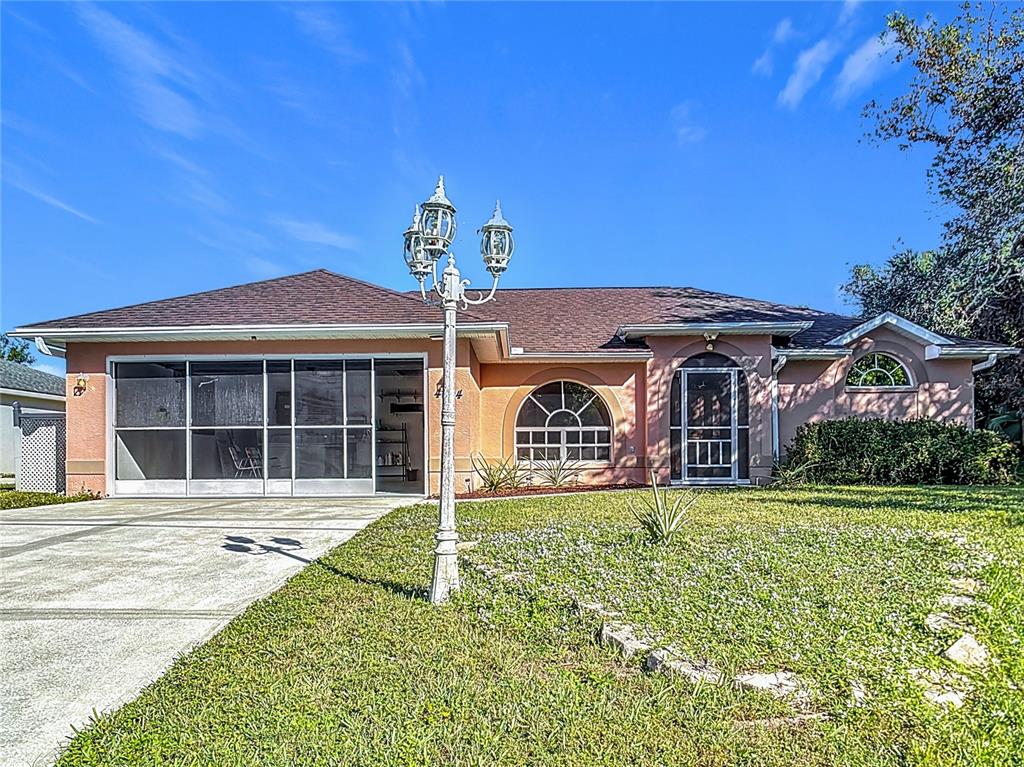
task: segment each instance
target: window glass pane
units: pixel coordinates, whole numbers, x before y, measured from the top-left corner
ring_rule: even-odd
[[[690,373],[687,377],[687,392],[688,426],[731,425],[731,375],[727,373]]]
[[[681,426],[681,374],[676,373],[673,377],[670,392],[670,426]]]
[[[566,410],[562,410],[551,414],[547,422],[548,427],[553,428],[569,427],[578,428],[580,424],[578,419],[575,413]]]
[[[737,425],[749,425],[749,399],[746,375],[741,369],[737,373]]]
[[[347,429],[348,449],[348,478],[368,478],[372,476],[372,429]]]
[[[544,426],[547,418],[547,415],[530,396],[523,403],[519,412],[517,421],[517,425],[522,427],[531,426]]]
[[[564,384],[565,408],[574,412],[578,412],[595,396],[595,392],[583,385],[574,382],[566,381]]]
[[[291,479],[291,431],[286,429],[269,429],[267,437],[267,477],[273,479]]]
[[[295,431],[296,447],[296,478],[344,478],[343,443],[345,429],[299,429]]]
[[[670,454],[671,468],[670,466],[671,479],[678,480],[682,480],[682,430],[673,428],[670,432]]]
[[[291,362],[267,361],[267,386],[268,390],[267,399],[267,424],[273,426],[286,426],[291,425]]]
[[[596,455],[595,448],[591,447],[585,447],[581,449],[581,455],[583,460],[596,460]]]
[[[162,430],[118,431],[116,441],[116,479],[121,480],[133,480],[186,479],[186,454],[185,429],[180,430]]]
[[[343,421],[343,361],[295,361],[295,416],[297,425],[341,425]]]
[[[191,364],[192,403],[191,408],[192,426],[230,426],[263,425],[262,362],[204,362]]]
[[[517,458],[521,460],[528,460],[529,458],[530,452],[529,448],[517,448]]]
[[[599,399],[595,399],[578,414],[583,425],[588,426],[610,425],[610,420],[603,402]]]
[[[544,409],[550,413],[563,408],[562,390],[562,386],[561,382],[555,382],[543,386],[534,391],[532,396]]]
[[[581,436],[580,431],[570,431],[566,433],[566,444],[579,444]]]
[[[611,441],[610,431],[606,430],[600,430],[596,432],[597,437],[596,437],[599,443],[609,444]]]
[[[596,460],[601,461],[610,461],[610,447],[597,447],[596,450]]]
[[[145,363],[117,363],[115,367],[116,391],[115,422],[117,426],[130,427],[161,426],[185,426],[185,398],[186,366],[184,362],[149,362]]]
[[[566,451],[567,458],[571,460],[580,460],[580,448],[576,447],[568,447]]]
[[[369,360],[348,360],[346,364],[346,392],[347,424],[369,424],[371,420],[372,406],[371,365]]]
[[[262,439],[264,433],[259,429],[192,429],[191,433],[192,443],[192,479],[260,479],[263,475]]]

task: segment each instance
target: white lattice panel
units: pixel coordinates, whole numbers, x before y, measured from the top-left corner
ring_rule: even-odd
[[[21,419],[21,455],[16,488],[24,491],[64,493],[65,489],[66,433],[64,414],[22,414]]]

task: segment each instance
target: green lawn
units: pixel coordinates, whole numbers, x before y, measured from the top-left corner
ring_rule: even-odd
[[[628,494],[590,494],[459,505],[462,538],[481,541],[468,553],[474,563],[523,575],[518,583],[464,565],[464,589],[450,607],[435,609],[421,599],[430,575],[434,509],[424,505],[395,511],[258,603],[127,705],[76,736],[58,765],[534,765],[793,765],[1018,764],[1024,747],[1024,496],[1020,489],[822,489],[725,491],[704,494],[686,531],[669,548],[647,544],[627,509]],[[593,642],[593,630],[569,609],[571,595],[603,602],[687,653],[733,671],[795,671],[812,686],[814,708],[830,718],[791,726],[764,723],[787,713],[787,704],[762,695],[654,676]],[[935,709],[909,680],[910,667],[941,667],[939,653],[956,635],[934,636],[922,623],[958,575],[983,580],[982,605],[957,613],[997,659],[988,673],[968,674],[974,691],[959,710]],[[848,704],[854,680],[869,691],[863,706]]]
[[[95,500],[96,496],[86,493],[80,493],[73,495],[67,495],[51,493],[17,491],[12,489],[0,488],[0,509],[10,509],[75,502],[89,500]]]

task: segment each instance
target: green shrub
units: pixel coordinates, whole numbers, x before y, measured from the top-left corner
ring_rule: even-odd
[[[1020,456],[1017,447],[994,432],[922,419],[898,421],[847,418],[808,424],[799,427],[788,452],[786,467],[789,472],[805,466],[804,475],[808,482],[835,484],[1000,484],[1013,482]]]
[[[9,490],[1,490],[0,495],[0,509],[13,509],[45,505],[69,503],[98,499],[99,496],[83,490],[77,493],[70,495],[41,492],[33,492]]]
[[[541,484],[553,487],[562,487],[568,484],[576,482],[583,469],[581,462],[566,458],[556,460],[529,462],[530,470],[539,479]]]

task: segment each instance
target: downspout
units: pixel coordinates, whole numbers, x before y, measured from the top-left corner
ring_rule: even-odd
[[[995,365],[998,359],[998,355],[994,353],[988,355],[987,359],[983,362],[972,365],[972,373],[976,374],[992,367]]]
[[[787,363],[787,356],[783,354],[777,357],[774,362],[771,373],[771,417],[772,439],[772,449],[773,461],[778,462],[780,458],[779,413],[779,403],[778,374]]]

